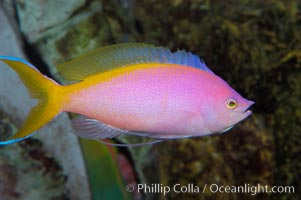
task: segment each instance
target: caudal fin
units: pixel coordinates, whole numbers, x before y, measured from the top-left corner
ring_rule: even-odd
[[[4,141],[0,141],[0,145],[11,144],[25,139],[29,137],[34,134],[34,132],[43,127],[44,125],[61,112],[59,101],[60,95],[57,95],[59,90],[61,86],[54,81],[44,76],[28,62],[22,59],[12,57],[0,56],[0,60],[8,65],[17,73],[24,84],[28,90],[32,98],[38,99],[38,104],[31,109],[24,123],[17,133],[9,140]]]

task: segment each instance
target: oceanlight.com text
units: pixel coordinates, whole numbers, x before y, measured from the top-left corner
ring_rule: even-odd
[[[129,192],[137,191],[139,193],[152,194],[157,193],[165,195],[171,192],[178,193],[203,193],[207,192],[216,193],[242,193],[249,194],[253,196],[260,193],[281,193],[294,194],[295,190],[294,186],[273,186],[257,184],[258,185],[252,185],[245,183],[244,185],[234,186],[227,185],[211,184],[205,184],[204,186],[200,186],[192,183],[186,185],[176,184],[171,186],[165,185],[158,183],[154,183],[152,184],[140,184],[134,185],[130,184],[126,186],[126,190]]]
[[[215,184],[211,184],[209,187],[210,192],[215,193],[244,193],[254,195],[261,193],[294,193],[294,186],[275,186],[263,185],[259,184],[255,185],[246,184],[239,186],[226,186]]]

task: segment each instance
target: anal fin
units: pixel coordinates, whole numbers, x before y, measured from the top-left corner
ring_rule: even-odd
[[[110,139],[119,137],[123,135],[123,134],[127,134],[141,136],[145,135],[142,133],[138,133],[120,129],[109,125],[107,125],[95,119],[92,119],[85,116],[80,115],[78,116],[72,120],[72,125],[75,131],[74,133],[79,137],[84,138],[97,140],[102,143],[105,144],[113,146],[126,147],[136,147],[145,145],[150,144],[154,144],[163,141],[162,139],[143,143],[123,144],[117,144],[104,141],[102,140],[106,139]]]
[[[72,125],[75,131],[75,134],[80,137],[84,138],[93,139],[99,140],[108,138],[111,139],[115,137],[117,137],[127,132],[127,131],[113,127],[109,125],[107,125],[95,119],[92,119],[85,116],[79,115],[81,116],[78,116],[72,120]]]
[[[150,145],[158,143],[163,141],[165,140],[154,140],[149,142],[133,143],[129,143],[123,144],[117,143],[119,144],[103,141],[105,140],[100,140],[101,143],[112,146],[123,147],[138,147],[146,145]]]

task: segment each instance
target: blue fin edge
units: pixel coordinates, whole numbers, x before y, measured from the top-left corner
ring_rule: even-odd
[[[1,56],[0,54],[0,60],[6,60],[20,62],[24,64],[29,66],[34,69],[37,70],[32,64],[25,60],[21,58],[9,56]]]
[[[36,132],[33,133],[28,135],[22,138],[8,140],[4,141],[0,141],[0,146],[8,145],[11,144],[19,142],[29,138],[36,134]]]

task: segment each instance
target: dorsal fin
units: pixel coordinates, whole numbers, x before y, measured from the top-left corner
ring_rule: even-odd
[[[195,67],[208,72],[213,73],[198,56],[193,54],[190,52],[186,52],[183,50],[172,53],[168,48],[156,47],[152,45],[135,43],[128,43],[122,44],[114,45],[102,48],[89,52],[57,66],[58,71],[65,79],[70,80],[82,80],[88,77],[99,73],[126,66],[133,64],[146,63],[154,63],[177,64]]]

